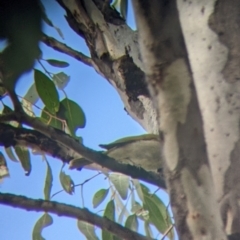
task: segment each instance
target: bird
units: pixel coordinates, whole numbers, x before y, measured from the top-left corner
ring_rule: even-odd
[[[162,159],[161,142],[159,136],[154,134],[144,134],[142,135],[125,137],[108,144],[100,144],[99,146],[106,150],[102,153],[114,159],[118,162],[124,164],[128,164],[133,165],[137,167],[140,167],[147,171],[158,172],[162,171]],[[74,160],[70,161],[69,166],[70,169],[88,168],[89,164],[93,163],[84,158],[74,159]]]

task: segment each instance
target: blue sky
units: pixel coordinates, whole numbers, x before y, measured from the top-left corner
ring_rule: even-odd
[[[78,130],[78,135],[82,137],[85,145],[97,150],[99,149],[98,144],[111,142],[122,137],[141,134],[145,132],[124,110],[123,103],[112,86],[104,79],[95,72],[95,70],[63,54],[57,52],[41,43],[44,60],[48,58],[62,60],[68,62],[70,66],[64,69],[55,68],[50,66],[45,63],[45,67],[51,72],[57,73],[63,70],[67,74],[72,78],[66,89],[69,98],[75,101],[81,106],[85,113],[87,121],[84,129]],[[26,177],[21,165],[10,160],[8,162],[8,166],[10,170],[10,178],[6,178],[0,186],[0,191],[22,195],[33,198],[43,198],[43,189],[46,170],[46,164],[40,156],[31,155],[32,169],[31,175]],[[1,240],[15,239],[22,240],[31,239],[33,226],[42,213],[30,212],[0,205],[0,224]],[[64,12],[57,4],[54,0],[48,1],[42,1],[46,7],[47,14],[54,24],[62,30],[65,39],[65,43],[74,48],[88,55],[88,50],[83,39],[78,36],[70,28],[64,18]],[[76,220],[69,219],[64,217],[57,217],[53,215],[54,223],[43,231],[43,235],[47,240],[85,239],[76,226]],[[84,196],[85,206],[94,212],[97,212],[104,209],[105,203],[96,209],[92,209],[92,198],[95,192],[102,188],[108,188],[109,184],[105,177],[101,175],[84,185]],[[75,188],[75,194],[71,196],[64,192],[55,196],[53,200],[82,207],[80,191],[80,188]],[[47,157],[53,171],[54,178],[52,194],[62,189],[58,177],[62,165],[60,160]],[[20,96],[24,96],[33,81],[33,72],[23,75],[17,86],[17,91]],[[80,171],[69,171],[65,168],[68,174],[70,174],[76,184],[81,183],[97,173],[95,172],[86,170]],[[54,29],[44,25],[44,31],[49,35],[63,41]],[[129,13],[128,20],[129,25],[134,27],[134,22],[133,15]],[[37,106],[42,107],[42,103],[38,101]],[[166,200],[166,195],[161,191],[159,191],[164,197]],[[9,103],[8,99],[4,99],[4,103]],[[154,186],[151,190],[157,190]],[[0,149],[3,153],[5,149]],[[41,69],[37,64],[37,68]]]

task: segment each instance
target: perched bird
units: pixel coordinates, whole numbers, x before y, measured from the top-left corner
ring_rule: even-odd
[[[100,144],[99,146],[107,150],[103,153],[114,159],[120,163],[135,165],[136,167],[140,167],[147,171],[151,171],[156,172],[161,171],[162,165],[162,160],[160,146],[161,148],[159,137],[158,135],[150,134],[143,134],[145,135],[134,136],[122,138],[112,143],[108,144]],[[77,159],[70,161],[69,168],[72,169],[80,168],[84,167],[89,168],[85,165],[92,164],[92,163],[82,157],[81,159]]]

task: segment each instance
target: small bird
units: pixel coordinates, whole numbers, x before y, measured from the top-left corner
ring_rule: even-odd
[[[112,158],[113,158],[120,163],[129,164],[133,165],[137,167],[140,167],[147,171],[159,172],[162,168],[162,161],[160,140],[158,135],[150,134],[145,134],[137,136],[132,136],[119,139],[109,144],[100,144],[99,146],[107,150],[103,153]],[[84,167],[89,168],[85,165],[91,164],[93,163],[83,158],[70,161],[69,166],[70,169],[78,169]]]

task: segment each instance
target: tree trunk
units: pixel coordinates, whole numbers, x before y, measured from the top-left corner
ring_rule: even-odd
[[[149,1],[133,0],[138,29],[138,32],[131,30],[115,10],[101,0],[57,0],[67,12],[66,19],[73,30],[80,36],[84,38],[89,48],[94,69],[106,79],[116,90],[120,96],[129,115],[149,132],[159,133],[164,143],[165,171],[168,189],[177,229],[180,239],[226,239],[226,235],[240,233],[240,219],[238,202],[240,186],[240,168],[239,155],[240,151],[239,130],[239,104],[240,88],[238,80],[240,79],[239,35],[240,23],[240,2],[236,0],[213,0],[193,1],[175,0],[163,1],[155,0]],[[45,38],[44,43],[51,45],[50,39]]]

